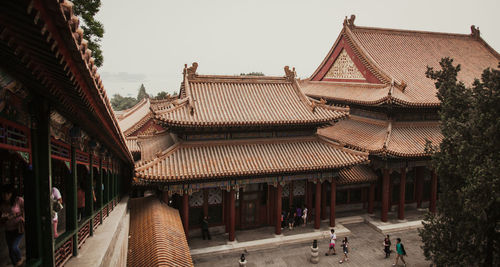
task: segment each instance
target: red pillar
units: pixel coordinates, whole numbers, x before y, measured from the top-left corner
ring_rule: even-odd
[[[437,174],[433,169],[432,173],[431,182],[431,193],[429,207],[429,211],[435,213],[436,211],[437,192]]]
[[[312,206],[313,200],[313,193],[312,195],[313,189],[313,183],[312,183],[308,181],[307,184],[307,202],[306,204],[308,209],[307,220],[309,221],[311,220],[311,216],[313,208]]]
[[[276,235],[280,235],[281,233],[281,223],[282,203],[282,187],[280,183],[278,182],[275,193],[276,201],[275,200],[276,206],[276,210],[275,219],[276,217],[275,226],[275,233]]]
[[[323,184],[322,182],[322,186],[321,191],[322,189],[321,198],[321,220],[325,220],[326,218],[326,200],[327,184],[325,181]]]
[[[417,208],[421,208],[422,204],[423,195],[424,175],[424,167],[416,167],[416,194]]]
[[[315,229],[319,229],[320,227],[320,222],[321,204],[321,182],[318,180],[316,184],[316,188],[315,205],[315,214],[314,227]]]
[[[224,219],[225,229],[225,233],[229,233],[229,191],[228,193],[225,189],[223,192],[224,196],[224,201],[223,205],[224,211]]]
[[[405,195],[406,175],[406,168],[401,168],[400,187],[399,206],[398,214],[398,218],[399,220],[403,220],[404,219],[405,205]]]
[[[381,217],[381,221],[383,222],[387,222],[388,218],[389,200],[389,185],[390,185],[389,181],[390,177],[388,169],[383,169],[382,191],[382,202]]]
[[[235,239],[235,189],[234,191],[233,187],[229,193],[229,241],[234,241]]]
[[[375,190],[375,184],[373,183],[371,184],[370,185],[369,191],[368,204],[368,212],[369,214],[373,214],[374,210],[374,206]]]
[[[162,191],[162,201],[168,205],[169,201],[169,198],[168,191]]]
[[[390,174],[389,177],[389,203],[388,208],[389,206],[389,211],[393,210],[392,209],[393,201],[393,179]]]
[[[336,182],[334,178],[332,178],[331,185],[331,192],[330,211],[330,227],[334,227],[335,225],[335,215],[336,197]]]
[[[189,196],[186,191],[183,195],[182,198],[182,220],[185,233],[186,237],[188,236],[189,226]]]

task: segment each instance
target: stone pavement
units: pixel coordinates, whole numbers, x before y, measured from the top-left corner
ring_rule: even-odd
[[[223,253],[217,253],[192,255],[195,266],[205,266],[209,267],[218,266],[222,267],[229,266],[238,266],[238,260],[242,252],[245,252],[248,267],[267,266],[337,266],[341,257],[340,253],[334,256],[325,256],[324,254],[328,248],[328,237],[318,240],[320,248],[320,263],[316,265],[309,262],[311,241],[289,244],[284,244],[277,242],[270,244],[263,249],[255,250],[245,250]],[[382,244],[384,235],[373,228],[366,223],[362,222],[351,224],[344,225],[350,232],[348,235],[350,247],[350,260],[342,264],[342,266],[392,266],[396,255],[391,255],[391,259],[385,259]],[[407,266],[429,266],[430,262],[426,261],[420,248],[421,242],[417,230],[413,229],[391,233],[391,240],[395,245],[397,236],[402,239],[408,254],[407,261]]]

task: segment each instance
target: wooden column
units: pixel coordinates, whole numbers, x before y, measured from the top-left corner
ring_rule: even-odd
[[[389,202],[389,190],[390,182],[389,184],[390,177],[389,170],[387,169],[383,169],[382,191],[382,200],[381,217],[381,221],[383,222],[387,222],[388,218]]]
[[[229,193],[229,241],[234,241],[235,239],[235,196],[235,192],[234,188],[231,188],[231,190]]]
[[[281,235],[281,223],[282,203],[282,186],[278,181],[275,193],[276,199],[275,204],[276,202],[276,210],[275,219],[276,217],[275,226],[275,234],[277,235]]]
[[[31,124],[32,179],[25,181],[25,190],[26,224],[26,255],[28,259],[42,258],[42,266],[54,266],[54,247],[52,226],[51,205],[51,191],[52,187],[50,178],[51,174],[50,139],[49,126],[50,110],[47,102],[39,98],[34,99],[38,99],[30,106]]]
[[[368,210],[367,210],[369,214],[373,214],[374,212],[374,208],[375,190],[375,183],[371,183],[373,184],[370,184],[368,196]]]
[[[182,221],[186,237],[188,237],[189,225],[189,196],[187,192],[184,192],[184,193],[182,197]]]
[[[163,190],[165,191],[162,191],[162,201],[166,204],[168,205],[169,201],[169,195],[167,190]]]
[[[424,177],[424,169],[425,167],[420,166],[415,168],[416,176],[415,184],[416,188],[416,196],[417,208],[421,208],[422,204],[423,195]]]
[[[318,180],[315,187],[316,187],[315,206],[315,214],[314,227],[315,229],[319,229],[320,227],[320,223],[321,205],[321,182]]]
[[[96,189],[98,196],[97,200],[100,211],[99,210],[100,216],[100,225],[102,225],[103,219],[102,209],[103,207],[103,177],[102,158],[102,153],[99,157],[99,163],[98,167],[99,173],[97,182]]]
[[[431,184],[431,193],[429,207],[429,211],[435,213],[436,211],[437,192],[437,174],[435,170],[432,171]]]
[[[93,180],[94,176],[93,165],[93,153],[92,150],[89,154],[89,180],[86,192],[86,207],[88,207],[88,213],[91,217],[90,222],[89,236],[93,236],[93,227],[94,223],[93,219],[94,211],[94,194],[95,196]]]
[[[289,184],[289,205],[288,210],[292,209],[293,207],[293,181],[290,181]]]
[[[332,178],[331,185],[331,192],[330,211],[330,227],[334,227],[335,225],[335,215],[336,197],[336,182],[334,178]]]
[[[68,221],[67,230],[68,232],[72,231],[74,232],[73,239],[73,256],[78,256],[78,214],[77,207],[78,209],[77,202],[77,174],[76,151],[75,144],[72,144],[70,150],[71,156],[70,160],[71,174],[69,178],[68,188],[69,190],[69,196],[67,196],[67,217],[68,215],[67,223]]]
[[[313,200],[313,193],[312,195],[313,189],[313,183],[312,183],[308,181],[307,184],[307,201],[306,205],[308,209],[307,220],[309,221],[311,220],[311,216],[313,208],[312,206]]]
[[[209,189],[205,188],[203,190],[203,216],[208,216],[208,190]]]
[[[399,206],[398,214],[398,218],[399,220],[403,220],[404,219],[405,205],[405,195],[406,175],[406,168],[401,168],[400,187]]]
[[[229,216],[229,200],[230,202],[229,196],[229,192],[225,190],[224,191],[224,206],[223,204],[224,210],[224,217],[225,233],[229,233],[229,225],[230,221]]]
[[[322,189],[321,198],[321,220],[325,220],[326,218],[326,201],[327,183],[323,181],[321,191]]]
[[[269,184],[268,183],[267,190],[267,219],[268,225],[274,225],[273,222],[274,215],[273,208],[273,199],[272,190],[273,186]]]
[[[392,206],[394,201],[393,200],[393,187],[394,189],[393,179],[390,174],[389,176],[389,198],[388,203],[389,201],[388,207],[388,211],[390,211],[392,210]]]

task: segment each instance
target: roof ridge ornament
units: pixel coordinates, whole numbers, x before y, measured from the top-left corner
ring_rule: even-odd
[[[295,67],[291,68],[293,69],[291,71],[289,66],[285,66],[284,68],[285,74],[286,79],[291,82],[293,82],[295,80],[296,74]]]
[[[354,14],[351,14],[350,18],[348,20],[347,15],[344,20],[343,25],[351,28],[355,27],[355,26],[354,22],[356,17]]]
[[[198,66],[198,64],[197,62],[193,62],[191,67],[187,67],[187,64],[185,64],[185,73],[188,77],[188,79],[192,79],[193,78],[197,75],[196,71]]]
[[[476,25],[471,25],[471,36],[476,39],[479,39],[480,37],[480,32],[479,27],[474,26]]]

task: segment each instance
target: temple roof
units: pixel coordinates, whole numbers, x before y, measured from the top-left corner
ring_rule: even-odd
[[[339,171],[339,176],[336,182],[340,185],[352,184],[367,183],[372,183],[377,181],[378,177],[369,165],[363,165],[357,165],[350,167],[344,168]]]
[[[301,83],[306,95],[368,105],[378,105],[386,103],[396,103],[403,106],[439,106],[439,101],[436,95],[437,91],[433,80],[426,77],[425,73],[428,66],[440,69],[439,63],[442,57],[454,58],[454,64],[461,64],[461,70],[457,78],[470,85],[475,78],[479,78],[485,68],[497,68],[500,59],[500,55],[493,49],[480,37],[478,29],[472,26],[472,34],[457,34],[361,27],[354,25],[354,16],[344,22],[344,26],[337,40],[330,51],[321,64],[308,80]],[[336,79],[329,76],[329,71],[335,64],[337,55],[348,55],[343,66],[349,67],[351,71],[351,76],[357,79]],[[360,69],[364,77],[357,76],[352,70]],[[341,78],[346,78],[342,71],[338,71],[333,74],[342,74]],[[361,85],[350,85],[354,83],[365,83]]]
[[[367,154],[340,147],[334,143],[317,136],[304,137],[257,139],[201,141],[180,142],[169,148],[150,162],[141,162],[136,165],[136,177],[142,180],[156,182],[170,182],[192,180],[212,179],[216,178],[279,174],[289,172],[304,172],[337,169],[367,161]]]
[[[119,121],[119,125],[123,133],[127,136],[128,135],[124,133],[130,132],[131,128],[136,128],[137,124],[142,120],[148,117],[151,113],[150,106],[151,106],[149,98],[144,98],[132,107],[126,110],[122,111],[120,115],[116,117]]]
[[[148,266],[194,266],[178,210],[161,203],[157,198],[150,196],[151,197],[138,198],[129,200],[130,212],[130,223],[127,262],[127,266],[137,267]]]
[[[286,67],[287,77],[274,77],[262,76],[258,77],[246,76],[234,76],[196,75],[197,64],[193,63],[193,67],[186,68],[181,90],[181,97],[174,108],[155,112],[155,118],[169,126],[194,127],[274,126],[293,125],[321,125],[346,116],[346,109],[330,107],[316,101],[312,101],[303,94],[295,78],[295,73]]]
[[[384,154],[396,157],[415,157],[428,156],[429,154],[425,152],[425,148],[427,140],[431,141],[434,146],[439,145],[443,138],[440,128],[439,123],[435,121],[419,122],[395,122],[372,119],[351,115],[349,119],[343,120],[330,127],[323,128],[318,130],[318,134],[346,146],[368,152],[371,154],[380,155]]]

